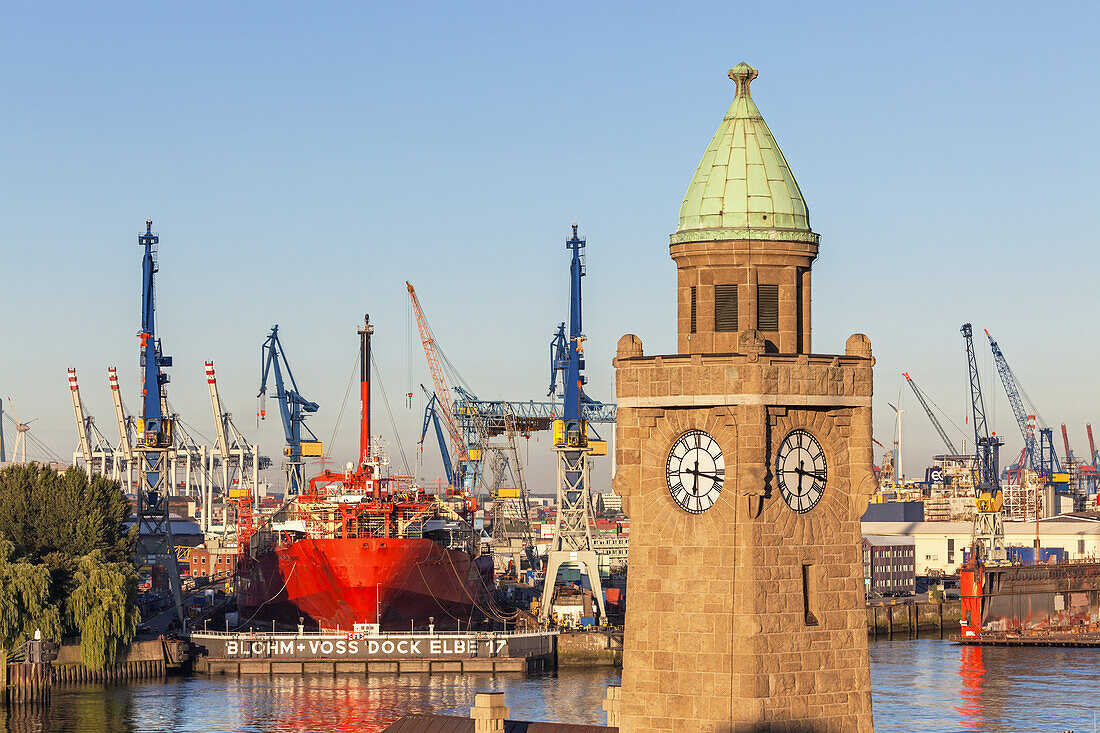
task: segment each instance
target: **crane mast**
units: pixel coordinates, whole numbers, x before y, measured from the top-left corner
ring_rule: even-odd
[[[942,425],[933,412],[924,395],[915,382],[908,373],[902,373],[908,383],[947,448],[953,456],[958,453],[953,443],[948,436]]]
[[[975,502],[974,523],[972,531],[972,562],[1003,561],[1006,556],[1004,537],[1002,505],[1003,499],[999,481],[997,462],[999,448],[1003,443],[995,434],[991,436],[988,428],[973,340],[971,323],[965,323],[961,329],[966,345],[976,450],[975,479]]]
[[[547,565],[540,609],[540,620],[546,622],[549,618],[558,571],[563,564],[576,563],[584,566],[602,618],[607,618],[591,527],[594,517],[591,493],[590,456],[598,447],[606,454],[606,444],[601,441],[589,441],[587,423],[582,413],[582,404],[587,398],[583,393],[584,377],[581,279],[586,275],[585,256],[586,240],[578,236],[578,225],[573,223],[571,237],[566,240],[566,249],[571,252],[570,273],[570,316],[568,336],[562,323],[552,342],[551,377],[551,395],[555,390],[555,379],[558,373],[562,374],[563,412],[561,419],[554,422],[553,431],[554,450],[557,454],[557,509],[554,535],[547,554]]]
[[[172,358],[162,355],[160,342],[155,329],[155,275],[158,270],[157,255],[159,236],[151,231],[152,220],[147,220],[144,234],[139,235],[139,244],[143,249],[142,305],[140,338],[140,364],[142,371],[142,408],[137,432],[138,452],[140,457],[138,495],[138,539],[136,546],[140,565],[159,565],[166,571],[180,626],[186,629],[186,618],[183,607],[182,590],[169,517],[168,497],[172,487],[165,477],[169,454],[174,449],[173,418],[165,412],[167,375],[161,369],[172,365]]]

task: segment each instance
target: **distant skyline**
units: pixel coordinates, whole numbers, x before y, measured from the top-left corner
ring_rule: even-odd
[[[1012,461],[1021,443],[981,329],[990,329],[1040,413],[1056,430],[1065,421],[1078,456],[1088,454],[1084,423],[1100,417],[1094,382],[1097,261],[1094,225],[1100,103],[1092,79],[1100,12],[1094,4],[954,3],[597,3],[54,3],[0,2],[0,171],[0,397],[9,397],[34,434],[67,460],[77,445],[65,368],[77,367],[86,406],[106,436],[116,438],[105,369],[117,365],[130,410],[137,410],[140,253],[136,237],[148,216],[161,236],[157,329],[173,358],[169,398],[188,423],[213,437],[202,362],[214,360],[223,400],[246,435],[278,462],[283,442],[277,417],[256,423],[261,343],[276,322],[303,394],[321,405],[310,426],[328,444],[350,379],[364,312],[376,325],[376,358],[401,441],[412,458],[430,378],[409,312],[405,281],[412,281],[443,348],[479,396],[522,400],[546,398],[549,338],[568,313],[568,233],[574,220],[589,243],[584,305],[589,394],[613,400],[611,359],[619,336],[635,332],[651,355],[675,351],[675,271],[667,246],[687,184],[735,92],[725,70],[744,59],[761,71],[752,93],[800,184],[822,244],[813,281],[813,351],[838,354],[853,331],[869,334],[875,356],[875,437],[889,446],[899,392],[904,414],[904,470],[915,478],[943,447],[900,375],[905,370],[964,430],[968,398],[961,323],[973,322],[992,425],[1007,439],[1001,460]],[[533,489],[548,493],[554,480],[547,435],[529,440]],[[339,466],[355,453],[355,392],[330,452]],[[374,425],[396,443],[376,382]],[[424,474],[440,475],[438,453],[429,437]],[[597,488],[607,488],[610,458],[597,471]]]

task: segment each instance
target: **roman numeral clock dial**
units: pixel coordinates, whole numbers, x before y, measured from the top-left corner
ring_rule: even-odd
[[[818,504],[824,492],[827,482],[827,465],[824,451],[818,441],[809,432],[798,429],[790,432],[780,445],[776,457],[776,470],[778,490],[790,508],[800,514],[808,512]]]
[[[724,458],[718,443],[706,432],[694,430],[685,433],[679,437],[670,450],[667,465],[667,481],[671,496],[682,509],[693,514],[700,514],[715,504],[721,491],[724,479]]]

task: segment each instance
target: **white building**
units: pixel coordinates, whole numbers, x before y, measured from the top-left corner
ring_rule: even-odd
[[[880,535],[912,538],[915,546],[915,570],[917,575],[925,575],[931,570],[952,574],[963,564],[965,550],[970,547],[972,526],[971,522],[863,522],[862,529],[863,535]],[[1040,546],[1046,548],[1062,548],[1068,559],[1100,559],[1100,520],[1067,515],[1040,520],[1038,527]],[[1036,536],[1036,524],[1032,522],[1006,522],[1004,523],[1006,546],[1033,547]]]

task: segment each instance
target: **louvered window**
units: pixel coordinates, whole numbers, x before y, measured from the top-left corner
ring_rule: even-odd
[[[715,285],[715,332],[736,332],[738,328],[738,318],[737,285]]]
[[[690,333],[696,333],[697,329],[697,289],[695,285],[690,288]]]
[[[758,285],[758,330],[763,331],[779,331],[779,323],[778,285]]]

